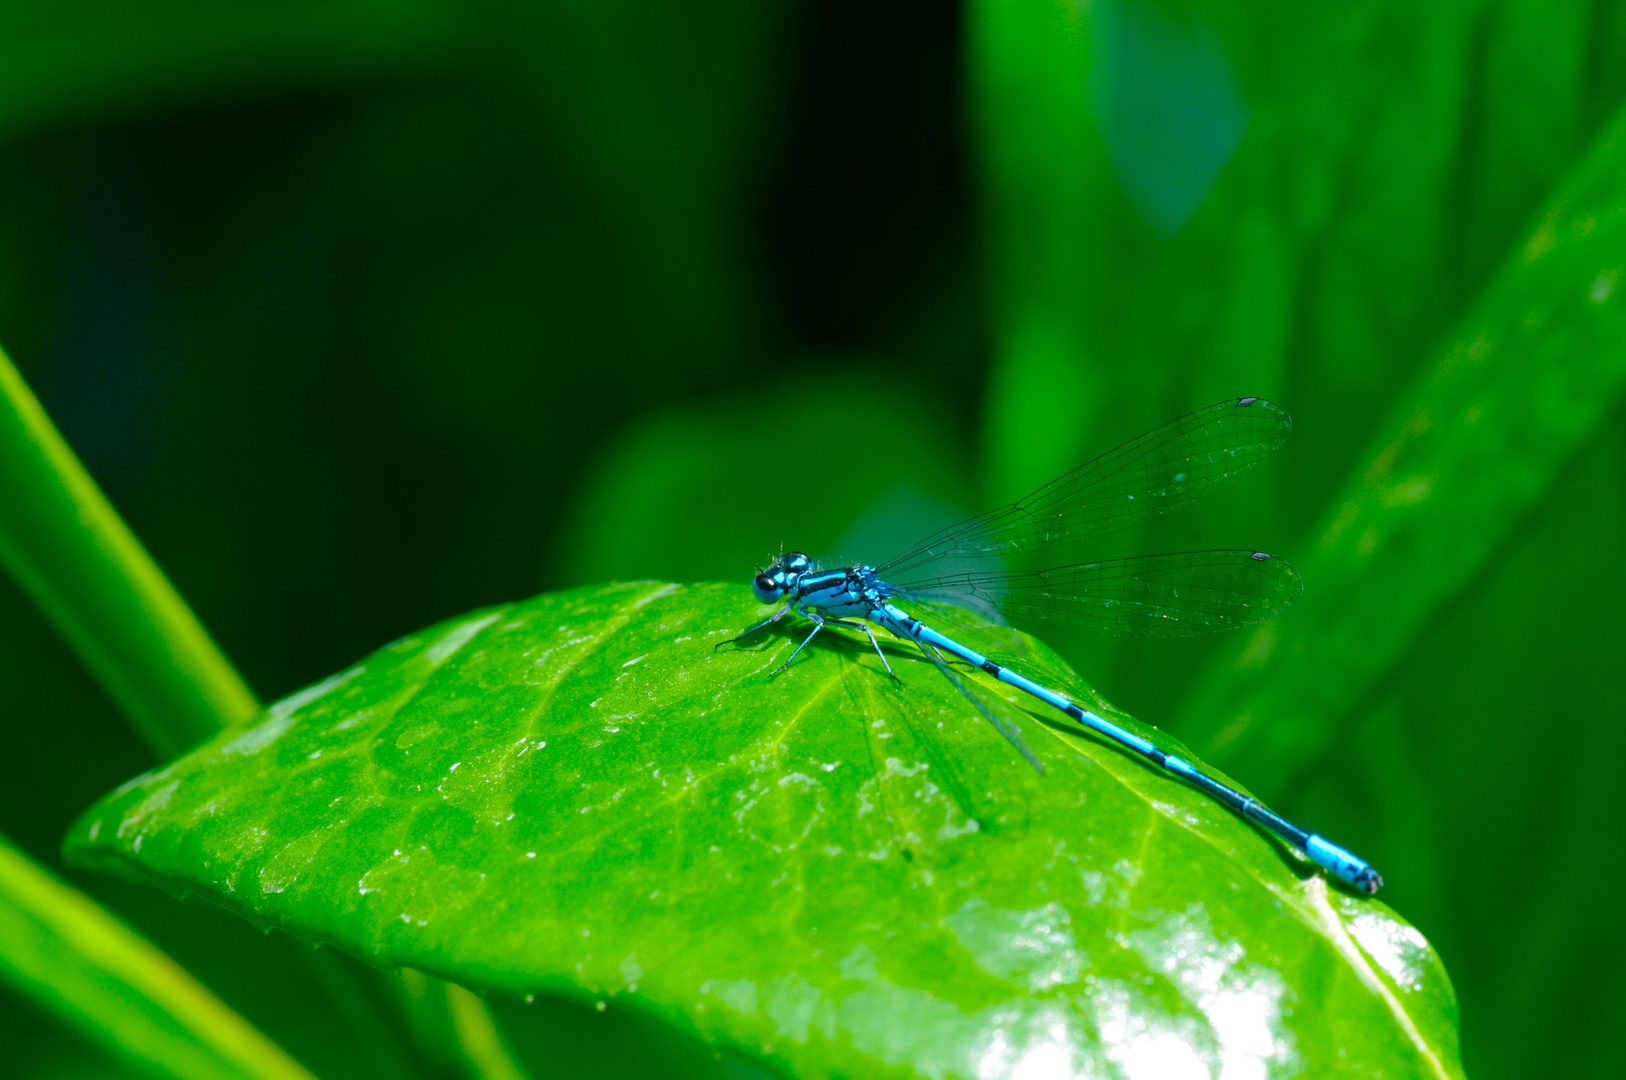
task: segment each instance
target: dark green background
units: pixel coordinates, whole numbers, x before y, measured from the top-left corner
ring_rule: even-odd
[[[263,699],[290,693],[402,633],[480,605],[615,576],[741,580],[781,543],[869,559],[1193,407],[1233,394],[1267,394],[1295,413],[1297,431],[1276,462],[1224,501],[1105,552],[1258,545],[1297,562],[1374,438],[1626,95],[1626,9],[1609,3],[1363,3],[1312,16],[1284,3],[1097,5],[1088,78],[1060,78],[1055,117],[1002,98],[989,0],[974,20],[950,4],[351,2],[207,6],[170,0],[128,15],[119,4],[0,8],[0,339],[97,479]],[[1608,770],[1622,758],[1626,425],[1617,405],[1470,582],[1431,610],[1421,634],[1350,709],[1310,764],[1279,776],[1227,757],[1227,771],[1383,869],[1388,901],[1431,937],[1458,985],[1466,1067],[1476,1078],[1621,1072],[1618,808]],[[56,846],[75,812],[151,762],[122,720],[12,583],[0,585],[0,831],[61,872]],[[96,877],[66,875],[146,932],[326,1080],[380,1073],[335,1013],[307,1007],[325,991],[287,940]],[[1238,642],[1127,644],[1048,636],[1111,701],[1202,746],[1176,719],[1205,665]],[[558,1011],[515,1027],[563,1075],[633,1075],[699,1056],[616,1017]],[[17,1076],[73,1076],[104,1067],[94,1050],[3,991],[0,1042]],[[1063,319],[1063,350],[1019,348],[1029,308]],[[1032,190],[1011,180],[1026,137]]]

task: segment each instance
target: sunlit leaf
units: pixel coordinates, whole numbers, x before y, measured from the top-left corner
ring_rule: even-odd
[[[66,841],[69,860],[221,903],[259,923],[339,946],[382,966],[407,964],[479,988],[613,1003],[807,1076],[898,1069],[930,1076],[1007,1076],[1042,1068],[1144,1076],[1147,1069],[1309,1070],[1315,1074],[1458,1076],[1453,991],[1426,941],[1380,903],[1332,890],[1301,861],[1213,803],[1107,744],[1060,734],[1013,707],[1049,774],[1033,772],[925,660],[888,645],[901,682],[889,680],[867,642],[827,633],[786,673],[770,676],[806,628],[781,626],[755,640],[714,648],[761,613],[743,586],[634,583],[583,588],[476,613],[402,639],[165,767],[133,780],[83,815]],[[1112,714],[1047,648],[1012,630],[969,630],[949,611],[930,611],[984,649]]]

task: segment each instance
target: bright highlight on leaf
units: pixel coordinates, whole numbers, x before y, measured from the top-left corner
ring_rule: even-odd
[[[901,644],[888,652],[902,685],[886,678],[867,642],[827,635],[782,676],[767,676],[798,640],[794,629],[765,632],[761,642],[713,650],[760,612],[742,586],[632,583],[562,592],[452,620],[395,643],[160,770],[132,781],[87,812],[68,837],[69,859],[221,903],[264,925],[336,945],[382,966],[407,965],[483,989],[611,1002],[805,1076],[899,1068],[930,1076],[1228,1074],[1457,1075],[1453,991],[1427,943],[1381,904],[1333,891],[1288,852],[1202,796],[1103,743],[1051,731],[1013,690],[981,684],[1023,727],[1050,775],[1038,778],[925,660]],[[1104,704],[1043,646],[1012,630],[961,630],[968,642],[1003,662],[1018,663],[1117,721],[1174,744]]]

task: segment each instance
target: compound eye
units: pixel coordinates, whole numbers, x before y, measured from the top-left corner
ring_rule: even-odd
[[[781,557],[780,562],[788,572],[800,574],[811,568],[811,560],[807,555],[799,552],[790,552]]]
[[[776,601],[783,595],[784,589],[778,582],[766,574],[760,574],[752,581],[753,592],[761,603],[772,603]]]

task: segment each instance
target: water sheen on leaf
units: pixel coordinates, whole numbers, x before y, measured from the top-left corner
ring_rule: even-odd
[[[886,643],[901,683],[888,679],[868,642],[826,631],[787,673],[769,677],[807,628],[789,625],[713,650],[763,612],[742,586],[644,583],[586,587],[471,614],[398,641],[166,766],[131,781],[83,814],[65,841],[69,860],[197,896],[384,966],[407,965],[479,988],[607,1001],[805,1077],[838,1073],[959,1077],[1375,1075],[1459,1076],[1454,993],[1428,942],[1380,903],[1334,890],[1283,848],[1196,793],[1104,742],[1058,732],[1011,689],[977,683],[1015,716],[1049,772],[1040,778],[910,644]],[[931,611],[949,630],[1171,747],[1173,742],[1109,708],[1046,648],[1012,629],[966,629],[946,610]]]

